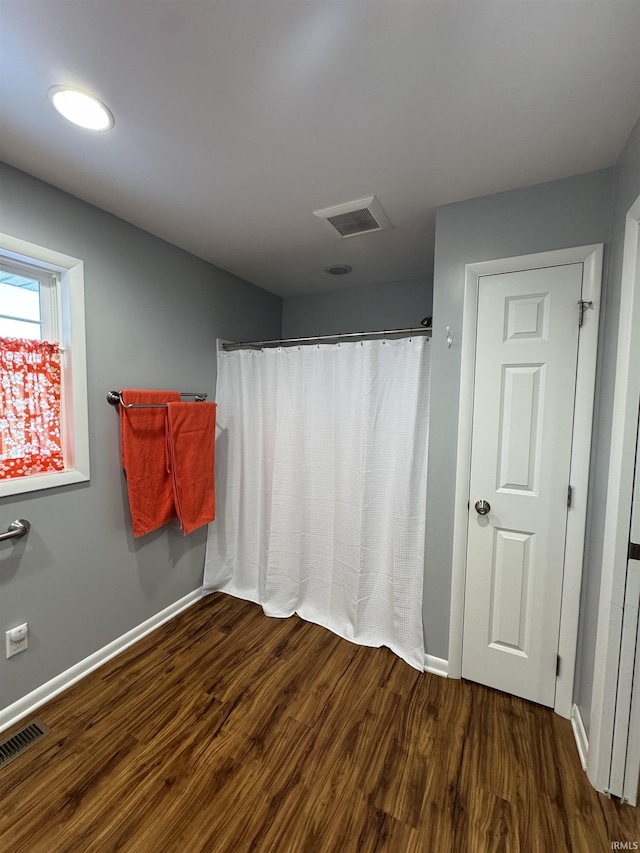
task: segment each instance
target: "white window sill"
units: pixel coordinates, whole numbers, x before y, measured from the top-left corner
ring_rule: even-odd
[[[89,481],[89,475],[78,470],[72,469],[53,473],[36,474],[24,477],[0,481],[0,498],[15,495]]]

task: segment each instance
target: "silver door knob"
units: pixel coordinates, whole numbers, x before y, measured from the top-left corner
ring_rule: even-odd
[[[482,516],[487,515],[490,511],[491,508],[489,503],[484,500],[480,500],[475,503],[475,508],[477,513]]]

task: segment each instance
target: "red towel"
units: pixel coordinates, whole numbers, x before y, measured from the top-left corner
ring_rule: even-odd
[[[168,406],[168,441],[173,479],[173,492],[175,504],[184,534],[187,535],[199,527],[212,521],[215,515],[214,470],[214,451],[216,412],[216,403],[170,402]]]
[[[168,463],[166,433],[167,408],[148,408],[128,409],[120,405],[122,462],[125,469],[134,537],[140,537],[162,526],[176,516],[173,493],[173,485]],[[122,395],[124,403],[164,403],[181,400],[179,393],[174,391],[155,391],[123,390]]]

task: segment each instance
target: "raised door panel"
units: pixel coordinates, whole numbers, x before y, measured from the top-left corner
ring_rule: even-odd
[[[544,396],[544,364],[534,364],[526,365],[508,364],[502,366],[502,388],[500,413],[498,426],[499,434],[497,491],[516,491],[534,494],[539,476],[540,445],[542,412],[541,401]]]
[[[530,588],[532,574],[531,567],[535,546],[535,535],[528,532],[496,529],[494,531],[493,561],[491,585],[489,646],[513,654],[527,657],[532,618]]]

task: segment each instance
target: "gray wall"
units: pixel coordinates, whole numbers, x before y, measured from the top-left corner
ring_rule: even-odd
[[[213,398],[216,374],[215,336],[236,340],[278,337],[281,333],[281,300],[106,213],[6,165],[0,163],[0,231],[79,258],[85,261],[85,284],[91,472],[91,482],[0,500],[0,527],[21,516],[32,521],[31,534],[18,545],[0,545],[0,634],[24,620],[30,624],[29,650],[8,660],[0,653],[0,707],[4,707],[202,585],[206,530],[202,529],[184,538],[175,523],[135,541],[131,535],[124,482],[119,462],[118,415],[104,400],[107,390],[134,387],[205,391]]]
[[[460,342],[463,302],[464,266],[468,263],[608,241],[610,221],[612,169],[596,172],[441,207],[437,210],[434,282],[434,336],[433,341],[430,438],[427,509],[427,555],[425,575],[424,621],[427,653],[447,659],[449,622],[459,387],[460,379]],[[454,343],[450,350],[446,344],[445,326],[451,326]]]
[[[601,570],[605,511],[611,431],[621,286],[624,236],[626,213],[640,193],[640,120],[636,125],[615,167],[613,178],[613,206],[610,237],[605,309],[601,324],[598,392],[590,486],[590,510],[587,522],[588,536],[586,548],[578,647],[579,651],[576,687],[576,700],[588,733],[590,721]]]
[[[283,336],[287,337],[332,334],[340,332],[367,331],[418,326],[423,318],[432,313],[432,285],[431,278],[395,282],[366,286],[361,286],[302,296],[283,298]]]

